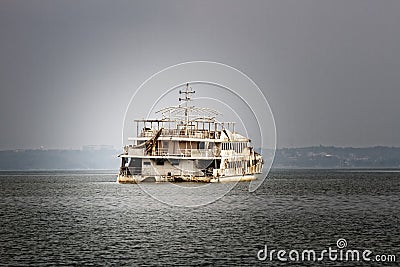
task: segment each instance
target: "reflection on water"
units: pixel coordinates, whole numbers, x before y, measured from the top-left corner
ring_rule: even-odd
[[[349,248],[368,249],[378,253],[397,254],[400,242],[399,218],[400,214],[400,174],[395,172],[300,170],[274,170],[261,188],[254,193],[248,193],[248,183],[240,183],[223,198],[209,205],[193,208],[177,208],[160,203],[143,192],[138,185],[124,185],[115,183],[115,175],[98,172],[73,172],[1,173],[0,178],[0,264],[41,265],[67,264],[170,265],[228,265],[253,266],[258,264],[275,266],[283,263],[258,262],[256,253],[265,246],[286,249],[308,249],[322,250],[330,246],[335,247],[337,238],[346,238]],[[144,184],[148,190],[159,190],[160,195],[169,196],[172,184]],[[212,184],[206,194],[216,192],[224,185]],[[349,263],[325,262],[328,266],[344,266]],[[178,202],[180,195],[171,195]],[[192,196],[201,199],[207,195]]]

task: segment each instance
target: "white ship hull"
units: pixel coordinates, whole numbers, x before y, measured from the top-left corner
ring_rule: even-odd
[[[133,184],[147,182],[153,182],[157,183],[162,182],[194,182],[213,183],[236,182],[243,182],[252,181],[257,179],[255,175],[250,174],[248,175],[242,175],[228,176],[216,178],[212,177],[198,177],[200,176],[185,177],[171,176],[173,177],[157,176],[153,176],[131,175],[128,176],[124,175],[118,175],[117,182],[124,184]]]
[[[190,95],[195,91],[189,91],[187,86],[186,91],[179,91],[186,96],[179,99],[185,101],[185,105],[170,107],[160,110],[162,119],[151,119],[135,120],[137,132],[135,136],[127,140],[133,142],[125,146],[123,154],[119,155],[121,159],[121,168],[116,182],[123,183],[162,182],[204,182],[208,183],[221,182],[251,181],[256,179],[256,174],[262,173],[263,163],[262,157],[251,145],[250,139],[234,131],[235,122],[222,122],[215,119],[219,112],[208,108],[198,108],[187,104],[191,100]]]

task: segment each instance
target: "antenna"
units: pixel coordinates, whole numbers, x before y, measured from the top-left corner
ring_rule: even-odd
[[[189,107],[188,105],[189,101],[192,101],[191,96],[191,94],[194,94],[195,92],[189,85],[189,83],[186,84],[186,89],[185,91],[179,90],[179,94],[183,94],[185,95],[184,98],[179,97],[179,101],[185,101],[185,107],[184,105],[185,113],[185,128],[187,129],[188,124],[189,120]],[[190,91],[189,89],[190,87]]]

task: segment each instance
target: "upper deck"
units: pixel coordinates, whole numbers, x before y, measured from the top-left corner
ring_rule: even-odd
[[[132,137],[127,140],[146,140],[152,137],[161,129],[162,130],[158,138],[161,140],[165,138],[169,140],[177,139],[182,140],[197,139],[201,140],[206,139],[209,141],[220,139],[223,133],[224,129],[228,129],[231,132],[234,128],[234,122],[224,122],[196,121],[189,124],[183,124],[179,122],[175,121],[165,120],[135,120],[137,132],[136,137]]]
[[[216,120],[217,116],[221,114],[216,110],[209,108],[190,106],[189,104],[192,99],[191,94],[196,93],[190,87],[188,83],[184,91],[180,90],[179,93],[185,96],[178,99],[185,103],[175,106],[164,108],[156,112],[161,114],[161,119],[140,119],[134,121],[136,128],[136,137],[131,137],[127,139],[131,141],[138,140],[147,140],[152,137],[160,131],[157,138],[161,140],[165,139],[172,140],[192,141],[197,140],[218,140],[222,137],[225,129],[235,133],[235,122],[223,122]]]

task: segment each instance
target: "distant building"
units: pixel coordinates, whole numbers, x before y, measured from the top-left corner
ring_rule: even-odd
[[[84,145],[83,147],[82,145],[82,150],[85,151],[97,151],[101,150],[105,151],[104,150],[108,151],[110,150],[114,150],[114,147],[111,145]]]

